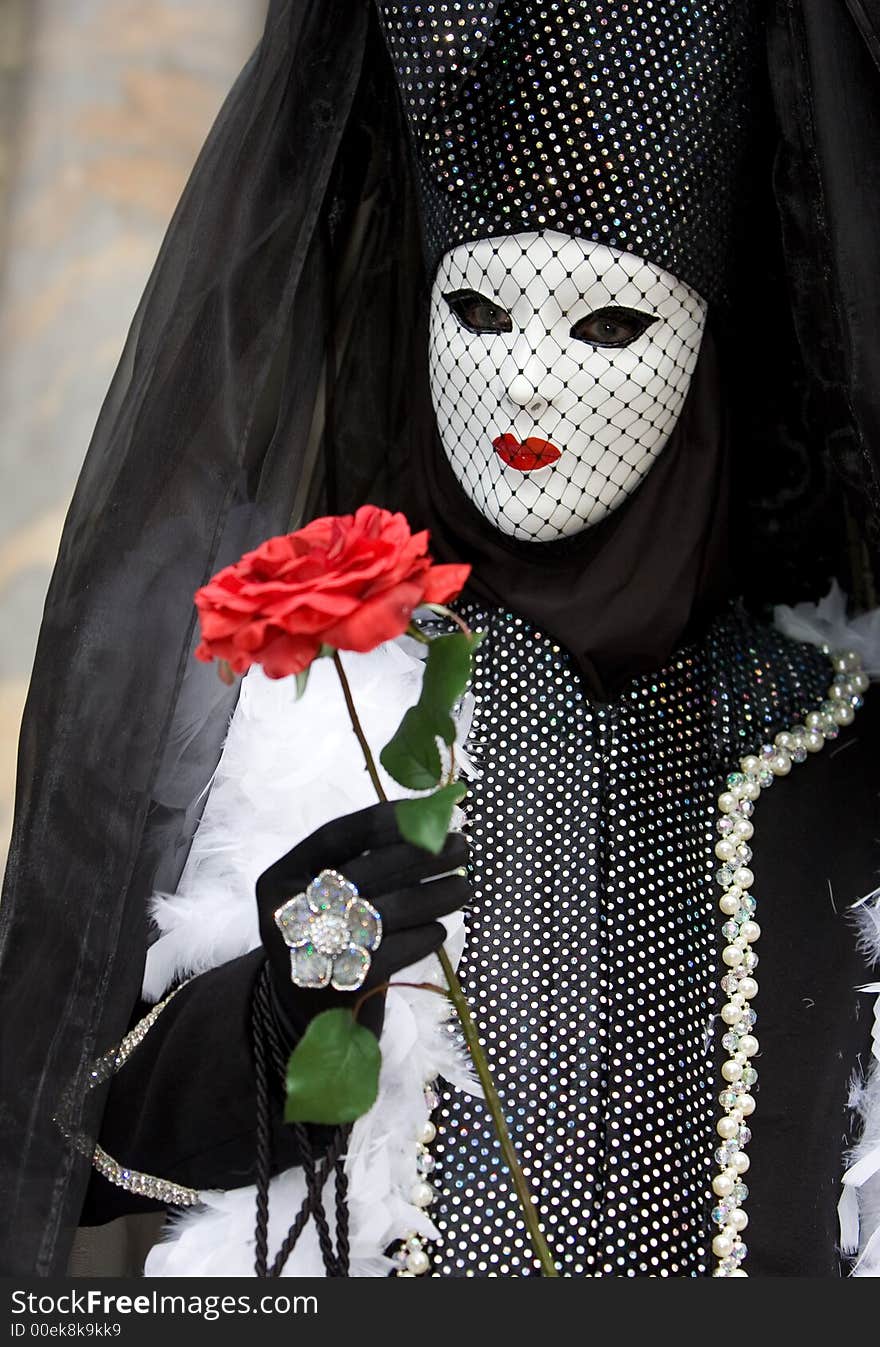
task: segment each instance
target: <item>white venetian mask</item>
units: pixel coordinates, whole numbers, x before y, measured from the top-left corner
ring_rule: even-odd
[[[454,248],[442,258],[431,295],[430,384],[442,444],[456,477],[475,506],[502,533],[522,540],[545,541],[575,534],[604,518],[634,491],[664,447],[680,415],[697,360],[708,306],[691,288],[650,262],[593,242],[548,230],[483,240]]]

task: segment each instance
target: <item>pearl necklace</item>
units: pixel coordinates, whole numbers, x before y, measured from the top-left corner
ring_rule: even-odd
[[[720,839],[714,850],[722,865],[715,878],[724,891],[718,904],[726,919],[722,929],[725,944],[721,956],[726,969],[720,985],[726,997],[720,1013],[725,1030],[721,1043],[728,1055],[721,1068],[724,1085],[718,1098],[723,1111],[716,1128],[721,1143],[714,1155],[719,1169],[711,1185],[718,1200],[711,1217],[720,1229],[711,1242],[717,1261],[714,1277],[747,1277],[742,1265],[748,1251],[741,1235],[749,1221],[743,1205],[749,1193],[743,1177],[751,1165],[746,1149],[752,1135],[748,1122],[757,1104],[752,1091],[759,1077],[752,1061],[760,1047],[754,1032],[757,1017],[750,1004],[759,991],[754,972],[759,961],[752,947],[761,935],[755,918],[756,900],[750,891],[754,882],[749,843],[755,830],[750,818],[761,792],[836,737],[841,727],[851,724],[869,683],[856,653],[827,651],[836,672],[825,702],[801,724],[777,735],[772,745],[764,745],[758,755],[745,756],[718,799]]]
[[[436,1128],[429,1116],[439,1105],[439,1098],[430,1082],[423,1086],[427,1116],[420,1128],[417,1140],[416,1162],[417,1178],[410,1194],[410,1200],[415,1207],[427,1210],[438,1194],[427,1179],[434,1167],[435,1161],[428,1148],[436,1137]],[[409,1230],[393,1255],[394,1275],[398,1277],[414,1277],[426,1275],[430,1269],[430,1257],[425,1248],[426,1237],[415,1230]]]

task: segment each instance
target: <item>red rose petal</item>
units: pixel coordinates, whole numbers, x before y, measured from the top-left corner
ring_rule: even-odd
[[[448,603],[461,592],[473,567],[465,564],[449,564],[447,565],[433,566],[426,575],[424,581],[423,602],[443,604]]]
[[[316,658],[322,642],[293,637],[284,632],[267,644],[262,651],[260,662],[266,675],[273,680],[303,672]]]
[[[238,673],[259,662],[270,677],[278,678],[307,669],[323,643],[364,653],[404,632],[414,610],[421,602],[444,603],[459,593],[471,570],[465,565],[433,566],[429,556],[427,531],[412,534],[405,516],[366,504],[353,515],[321,518],[290,534],[272,538],[231,566],[223,569],[195,595],[203,636],[197,651],[199,660],[224,659]]]
[[[403,634],[409,624],[413,612],[421,600],[422,591],[420,586],[403,584],[361,605],[346,619],[325,633],[326,643],[340,649],[365,653]]]

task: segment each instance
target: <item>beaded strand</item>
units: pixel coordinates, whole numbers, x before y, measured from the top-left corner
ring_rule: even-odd
[[[437,1197],[436,1191],[428,1180],[436,1163],[428,1148],[436,1137],[436,1127],[428,1116],[420,1128],[417,1140],[416,1163],[417,1178],[410,1195],[413,1205],[425,1211]],[[429,1272],[431,1264],[429,1255],[425,1248],[427,1239],[414,1230],[409,1230],[393,1256],[395,1266],[394,1275],[398,1277],[410,1277],[423,1276]],[[439,1099],[431,1083],[424,1085],[425,1105],[429,1116],[439,1105]]]
[[[746,1149],[752,1135],[748,1120],[756,1109],[753,1091],[759,1077],[752,1060],[760,1050],[754,1030],[758,1018],[751,1004],[759,990],[754,974],[759,959],[753,948],[760,935],[753,893],[754,875],[749,866],[754,828],[751,818],[760,793],[838,736],[841,727],[851,724],[869,683],[856,652],[829,652],[835,674],[826,700],[800,724],[778,734],[759,754],[745,756],[717,800],[720,815],[715,853],[722,864],[716,878],[724,891],[718,903],[725,918],[722,933],[725,941],[721,957],[726,970],[720,984],[726,999],[719,1012],[725,1029],[721,1043],[728,1055],[720,1070],[724,1083],[718,1099],[723,1112],[715,1127],[721,1142],[714,1154],[718,1170],[711,1184],[718,1201],[711,1218],[720,1229],[712,1241],[716,1277],[744,1277],[747,1248],[742,1236],[749,1222],[744,1206],[749,1190],[743,1178],[751,1165]]]

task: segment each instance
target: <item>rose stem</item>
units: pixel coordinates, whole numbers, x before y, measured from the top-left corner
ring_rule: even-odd
[[[558,1277],[556,1266],[539,1224],[538,1214],[509,1133],[500,1100],[465,996],[445,948],[441,946],[438,955],[448,986],[450,999],[454,1006],[479,1079],[484,1091],[485,1102],[494,1124],[503,1158],[508,1168],[530,1238],[544,1277]]]
[[[361,1010],[364,1004],[373,997],[377,995],[384,995],[393,988],[408,988],[426,991],[441,995],[445,998],[449,999],[447,990],[434,983],[423,982],[419,983],[403,981],[383,982],[363,993],[357,1000],[352,1008],[352,1018],[357,1021]]]
[[[494,1124],[503,1158],[508,1168],[529,1236],[545,1277],[559,1277],[554,1261],[539,1224],[538,1215],[508,1130],[502,1107],[479,1036],[460,983],[445,949],[442,945],[437,954],[449,989],[448,995],[457,1013],[464,1037],[484,1092],[485,1102]],[[353,729],[360,745],[372,783],[381,802],[387,802],[388,798],[381,784],[371,750],[358,717],[349,686],[338,652],[333,655]]]
[[[349,685],[338,650],[332,657],[339,677],[352,726],[363,753],[370,778],[381,802],[387,802],[387,797],[382,786],[371,751],[356,710]]]

